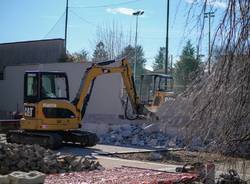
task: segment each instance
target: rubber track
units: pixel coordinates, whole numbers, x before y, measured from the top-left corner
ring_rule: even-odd
[[[65,143],[79,144],[83,147],[90,147],[96,145],[98,143],[99,139],[96,134],[90,132],[77,130],[72,130],[74,131],[61,132],[63,141]]]
[[[9,131],[6,136],[6,137],[8,143],[27,144],[37,144],[44,147],[52,149],[56,149],[60,148],[62,144],[62,140],[61,136],[57,133],[49,132],[35,132],[19,130],[15,130],[13,131]]]
[[[27,144],[38,144],[41,146],[52,149],[57,149],[61,147],[63,143],[67,143],[75,145],[79,145],[82,147],[89,147],[93,146],[97,144],[99,140],[96,134],[90,132],[84,131],[75,130],[71,131],[53,132],[45,132],[17,130],[12,130],[14,131],[9,131],[6,136],[7,141],[8,143]]]

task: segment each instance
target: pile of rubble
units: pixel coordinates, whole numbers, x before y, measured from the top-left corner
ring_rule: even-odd
[[[141,125],[137,124],[127,124],[129,125],[119,127],[119,128],[112,129],[108,132],[104,134],[99,136],[100,138],[100,143],[106,144],[119,145],[129,145],[140,146],[151,147],[178,148],[184,147],[183,141],[181,137],[179,136],[164,133],[159,129],[158,124]]]
[[[62,155],[60,153],[56,153],[50,150],[44,148],[38,145],[26,145],[10,144],[6,144],[0,143],[0,174],[7,174],[17,170],[27,172],[33,170],[39,171],[45,173],[58,173],[78,171],[87,171],[99,169],[102,169],[102,166],[97,162],[86,158],[82,156]]]

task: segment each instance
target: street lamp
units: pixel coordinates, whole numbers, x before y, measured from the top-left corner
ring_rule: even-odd
[[[210,12],[212,11],[204,13],[204,18],[208,18],[209,22],[209,31],[208,38],[209,36],[208,41],[208,72],[210,75],[210,70],[211,56],[211,46],[210,42],[211,32],[210,34],[211,30],[210,32],[211,28],[211,17],[212,17],[216,16],[214,14],[214,12]]]
[[[142,10],[140,10],[135,12],[134,11],[133,15],[136,16],[136,27],[135,42],[135,56],[134,69],[133,67],[134,71],[134,80],[136,80],[136,71],[137,57],[137,37],[138,23],[138,16],[145,14],[144,13],[144,11]]]

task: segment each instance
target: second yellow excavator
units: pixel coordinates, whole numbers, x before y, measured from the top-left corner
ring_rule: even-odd
[[[81,120],[83,119],[94,84],[95,79],[100,75],[117,73],[121,74],[133,111],[136,115],[143,116],[147,116],[152,113],[146,109],[137,96],[133,76],[129,63],[127,59],[123,59],[118,61],[113,60],[94,64],[89,68],[86,71],[81,82],[81,85],[75,98],[71,103],[69,100],[69,87],[66,73],[62,72],[53,72],[31,71],[25,72],[24,81],[24,115],[20,122],[20,130],[12,130],[7,133],[7,142],[11,143],[26,144],[36,144],[53,149],[61,148],[62,143],[67,143],[78,144],[84,146],[94,146],[98,141],[97,135],[93,133],[80,130],[81,126]],[[110,64],[118,62],[120,66],[110,66]]]

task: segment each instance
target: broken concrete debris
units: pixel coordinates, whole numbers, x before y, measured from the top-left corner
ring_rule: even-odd
[[[91,170],[102,169],[102,166],[96,161],[90,160],[82,156],[62,155],[60,153],[56,153],[52,151],[42,147],[38,145],[26,145],[10,144],[6,144],[0,143],[0,174],[8,174],[14,171],[21,171],[28,172],[34,170],[39,171],[45,173],[58,173],[78,171],[87,171]]]
[[[36,171],[31,171],[27,173],[28,172],[17,171],[15,171],[7,175],[0,175],[0,183],[3,184],[39,184],[44,183],[46,175],[40,172]]]
[[[112,129],[108,132],[104,134],[99,136],[100,138],[100,143],[119,145],[133,145],[138,146],[159,147],[164,147],[168,148],[172,147],[175,148],[179,148],[184,147],[183,141],[181,137],[179,136],[172,135],[166,134],[160,131],[158,125],[156,124],[142,125],[134,124],[130,124],[128,125],[119,127],[119,128]]]

